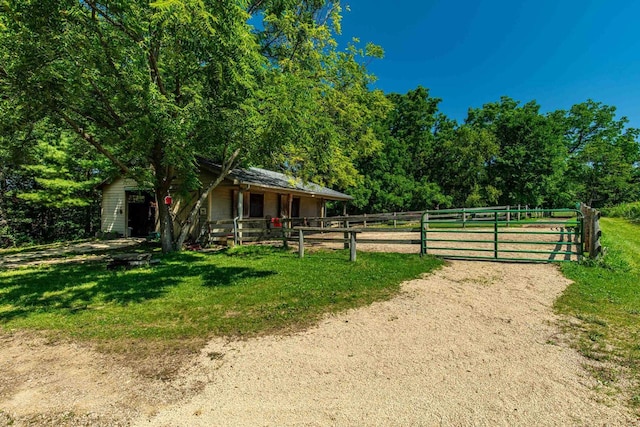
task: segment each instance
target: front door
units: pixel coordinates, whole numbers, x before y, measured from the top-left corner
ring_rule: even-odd
[[[127,217],[128,237],[145,237],[155,230],[156,205],[154,196],[148,192],[140,191],[135,192],[126,192],[127,202]]]

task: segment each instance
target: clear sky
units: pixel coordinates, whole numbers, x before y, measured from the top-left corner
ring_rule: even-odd
[[[504,94],[524,103],[536,99],[544,112],[567,108],[589,98],[618,108],[618,116],[628,116],[631,126],[640,127],[640,1],[636,0],[474,0],[457,1],[453,0],[342,0],[343,15],[341,43],[354,37],[380,45],[385,51],[385,58],[371,62],[369,69],[379,78],[374,86],[386,92],[404,93],[420,85],[429,88],[432,96],[443,98],[440,109],[448,116],[462,122],[469,107],[481,107],[484,103],[497,101]]]

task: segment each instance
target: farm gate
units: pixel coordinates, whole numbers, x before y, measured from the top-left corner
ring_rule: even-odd
[[[538,262],[555,262],[576,261],[582,257],[584,245],[583,222],[583,215],[579,210],[565,209],[451,209],[447,210],[431,210],[423,213],[421,219],[421,254],[430,254],[451,259]]]

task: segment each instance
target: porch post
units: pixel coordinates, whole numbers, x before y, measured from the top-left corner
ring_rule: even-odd
[[[292,218],[292,210],[293,198],[293,194],[288,194],[288,208],[287,206],[288,212],[288,217],[291,218]]]
[[[242,224],[241,220],[243,219],[244,193],[241,187],[238,191],[237,210],[237,215],[240,221],[237,223],[238,233],[237,232],[238,238],[238,242],[241,246],[242,242],[242,234],[241,230],[242,228]]]

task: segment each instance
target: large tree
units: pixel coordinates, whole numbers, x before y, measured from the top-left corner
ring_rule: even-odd
[[[326,182],[349,183],[357,173],[351,166],[351,158],[377,144],[367,127],[377,108],[385,108],[380,96],[365,90],[371,80],[358,60],[361,54],[379,55],[378,49],[338,51],[332,36],[339,28],[340,10],[336,1],[300,0],[264,0],[251,2],[233,0],[10,0],[3,2],[4,13],[0,16],[0,86],[21,116],[17,123],[31,123],[46,119],[57,127],[66,129],[110,160],[120,173],[152,186],[159,200],[177,185],[190,189],[203,185],[197,181],[197,156],[212,158],[222,165],[221,175],[205,187],[192,213],[233,167],[243,163],[259,163],[281,168],[304,177],[327,177]],[[186,239],[190,214],[177,237],[173,235],[174,225],[168,208],[161,202],[159,212],[163,251],[170,251]],[[336,157],[336,162],[327,161],[327,155]],[[311,136],[318,135],[319,143]]]
[[[567,181],[571,183],[578,197],[589,205],[598,207],[636,200],[640,197],[640,186],[637,179],[640,162],[640,146],[637,141],[640,130],[627,127],[628,120],[624,117],[616,120],[616,108],[589,100],[583,103],[574,105],[568,112],[563,112],[565,131],[565,141],[568,152],[568,166]]]
[[[477,130],[484,130],[493,134],[498,145],[497,153],[486,161],[488,183],[495,188],[499,195],[498,202],[505,205],[524,205],[541,206],[550,204],[550,195],[558,180],[561,180],[566,169],[566,151],[562,138],[562,130],[555,121],[540,113],[540,107],[534,100],[522,105],[517,101],[503,96],[499,102],[486,104],[481,108],[469,110],[466,124]]]
[[[384,118],[376,123],[374,128],[383,142],[383,148],[360,161],[358,166],[365,178],[353,192],[355,198],[354,204],[360,211],[381,212],[424,209],[450,205],[452,199],[444,195],[437,181],[433,179],[436,163],[436,134],[437,124],[443,118],[438,112],[439,99],[430,96],[429,90],[423,87],[419,87],[404,94],[388,94],[388,99],[392,104],[392,108]]]

